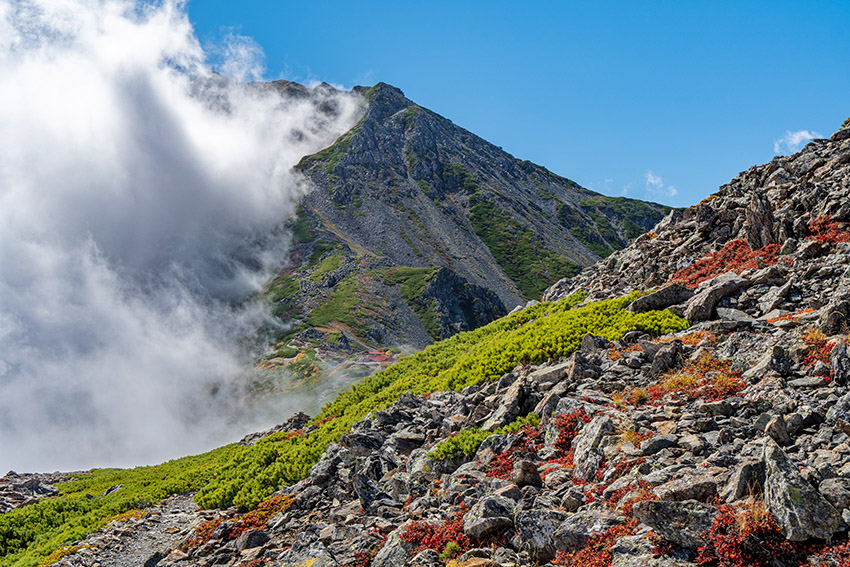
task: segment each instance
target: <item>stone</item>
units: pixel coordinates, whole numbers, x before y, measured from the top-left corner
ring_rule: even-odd
[[[480,428],[485,431],[493,431],[508,424],[513,421],[519,416],[528,394],[528,389],[526,386],[526,379],[521,377],[514,382],[502,397],[498,407],[485,422]]]
[[[830,367],[834,382],[838,385],[846,385],[850,384],[850,355],[848,355],[848,344],[839,341],[833,348],[830,354]]]
[[[716,483],[713,477],[705,476],[688,475],[680,479],[675,479],[654,488],[653,492],[657,495],[660,500],[672,500],[677,501],[696,500],[705,502],[717,495]]]
[[[410,557],[411,553],[416,546],[402,540],[400,536],[412,522],[409,521],[390,533],[384,545],[378,552],[374,559],[372,560],[371,567],[395,567],[406,564]]]
[[[513,526],[513,513],[517,502],[502,496],[488,496],[479,500],[464,516],[464,533],[471,538],[478,540],[491,535],[497,535]]]
[[[665,309],[670,306],[686,302],[694,295],[694,291],[679,284],[674,283],[658,290],[636,299],[627,307],[627,310],[634,313],[642,313],[648,311]]]
[[[615,433],[615,427],[610,417],[606,415],[596,417],[584,426],[573,441],[575,469],[573,475],[588,481],[594,477],[603,459],[598,449],[603,437]]]
[[[652,360],[651,368],[647,374],[651,377],[657,377],[662,373],[676,366],[679,362],[681,358],[682,342],[675,340],[661,347],[656,353]]]
[[[633,513],[642,523],[650,527],[654,532],[668,541],[684,548],[694,550],[705,544],[701,534],[710,528],[714,519],[718,513],[717,509],[713,507],[694,500],[677,502],[661,501],[641,501],[634,504]]]
[[[755,381],[766,374],[772,372],[786,377],[790,371],[790,363],[787,358],[784,351],[781,347],[774,345],[765,352],[754,365],[745,371],[741,376],[748,381]]]
[[[765,470],[764,501],[767,508],[775,518],[786,538],[791,541],[804,541],[811,538],[816,538],[830,541],[835,533],[845,528],[840,513],[807,482],[798,471],[797,467],[771,437],[764,437],[763,459]]]
[[[748,498],[754,494],[762,492],[764,483],[764,463],[760,460],[748,460],[737,465],[719,492],[720,497],[728,503],[730,503]]]
[[[514,519],[516,534],[513,539],[514,547],[521,551],[525,551],[542,562],[549,561],[554,558],[557,550],[554,537],[556,531],[568,515],[553,510],[543,509],[535,509],[517,513]]]
[[[648,439],[646,439],[640,443],[640,448],[643,455],[648,456],[652,455],[664,449],[678,446],[678,437],[673,434],[667,434],[665,435],[656,435]]]
[[[713,317],[716,304],[722,299],[732,294],[745,286],[748,281],[734,273],[727,273],[716,277],[700,285],[700,291],[687,302],[684,314],[685,318],[693,322],[708,320]]]
[[[840,511],[850,507],[850,479],[838,477],[828,478],[820,483],[818,490],[822,496],[833,505],[836,509]]]
[[[765,427],[764,433],[771,437],[774,441],[780,445],[788,445],[793,441],[787,431],[784,418],[780,415],[774,415],[768,422]]]
[[[543,482],[536,463],[526,460],[520,460],[515,463],[510,480],[520,487],[528,486],[543,487]]]
[[[586,547],[588,538],[598,535],[623,522],[622,518],[613,512],[585,510],[571,514],[559,525],[553,536],[554,544],[559,551],[575,551]]]
[[[237,538],[236,546],[239,551],[255,548],[263,545],[270,540],[269,533],[264,530],[256,529],[252,529],[244,532]]]

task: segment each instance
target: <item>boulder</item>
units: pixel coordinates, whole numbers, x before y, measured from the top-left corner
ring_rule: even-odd
[[[478,501],[464,516],[464,533],[469,537],[476,540],[493,535],[497,535],[513,526],[513,513],[517,502],[502,496],[487,496]]]
[[[634,313],[642,313],[648,311],[665,309],[670,306],[686,302],[694,295],[694,291],[687,288],[679,284],[674,283],[658,290],[636,299],[627,307],[627,310]]]
[[[587,544],[587,540],[591,537],[603,533],[612,527],[620,524],[624,521],[620,516],[612,512],[595,510],[595,511],[586,510],[571,514],[559,525],[553,536],[554,544],[559,551],[574,551],[584,548]]]
[[[544,509],[534,509],[517,513],[514,520],[516,534],[513,539],[514,547],[522,551],[527,551],[531,556],[537,558],[542,564],[554,558],[557,550],[554,535],[556,531],[566,518],[566,514],[552,510]]]
[[[390,534],[383,546],[372,561],[371,567],[395,567],[406,564],[410,558],[411,553],[416,546],[402,540],[400,536],[412,522],[406,522]]]
[[[705,544],[701,534],[710,528],[714,519],[718,513],[717,509],[712,506],[693,500],[679,502],[659,501],[641,501],[636,503],[633,508],[634,516],[666,540],[682,547],[694,550]]]
[[[748,280],[738,275],[730,272],[716,277],[702,284],[699,292],[687,302],[683,316],[690,321],[702,321],[711,319],[714,314],[716,304],[722,299],[732,294],[746,286]]]
[[[833,534],[845,528],[839,512],[806,481],[798,471],[797,467],[771,437],[764,437],[763,461],[765,469],[764,501],[767,508],[773,515],[787,540],[802,541],[812,538],[831,540]]]
[[[598,447],[604,437],[614,433],[615,427],[610,417],[606,415],[596,417],[582,428],[578,435],[573,439],[574,459],[575,464],[574,477],[590,481],[595,475],[603,459]]]

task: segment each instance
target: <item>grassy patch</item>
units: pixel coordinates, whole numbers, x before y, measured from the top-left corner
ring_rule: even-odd
[[[435,311],[436,303],[433,299],[427,300],[422,297],[424,290],[428,283],[439,270],[435,268],[417,268],[401,267],[391,269],[386,272],[383,280],[386,285],[392,286],[401,284],[400,293],[408,305],[420,319],[428,332],[436,340],[440,339],[441,327]]]
[[[344,262],[343,257],[337,254],[333,254],[323,259],[316,267],[313,273],[309,277],[310,280],[314,282],[320,282],[325,275],[337,269],[343,265]]]
[[[474,195],[470,200],[470,221],[475,232],[488,248],[493,256],[508,276],[512,279],[525,299],[536,299],[553,283],[563,277],[579,272],[579,267],[565,258],[543,247],[530,229],[524,227],[504,213],[494,204]]]
[[[464,455],[471,456],[475,454],[483,441],[493,435],[503,435],[517,432],[526,425],[537,426],[540,422],[540,417],[536,414],[532,413],[527,416],[518,418],[510,424],[491,432],[475,428],[463,430],[456,435],[440,442],[428,453],[428,457],[433,460],[442,460],[459,458]]]
[[[312,311],[307,317],[306,324],[313,327],[322,327],[336,321],[355,327],[359,322],[351,315],[362,302],[355,292],[357,287],[353,279],[347,278],[335,286],[330,299],[325,303]]]

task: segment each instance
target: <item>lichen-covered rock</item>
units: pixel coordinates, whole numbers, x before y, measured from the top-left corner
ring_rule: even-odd
[[[688,301],[683,316],[690,321],[702,321],[711,319],[714,314],[715,307],[721,299],[737,291],[746,285],[747,280],[733,273],[727,273],[718,276],[700,286],[698,293]]]
[[[576,436],[573,442],[575,467],[573,476],[586,480],[593,478],[603,459],[598,449],[601,442],[604,437],[613,433],[616,429],[612,420],[607,414],[596,417],[582,428],[580,433]]]
[[[702,533],[709,529],[718,512],[715,507],[693,500],[679,502],[661,501],[642,501],[635,504],[633,509],[635,517],[648,526],[656,533],[668,541],[689,549],[696,549],[705,544]]]
[[[792,541],[802,541],[812,538],[830,540],[835,533],[845,528],[839,512],[802,477],[793,463],[772,438],[765,437],[764,442],[763,459],[765,470],[764,500],[767,508],[772,513],[786,538]]]
[[[615,526],[623,523],[623,517],[608,511],[598,511],[584,510],[569,515],[558,527],[553,536],[554,544],[559,551],[574,551],[586,547],[588,538],[601,534]]]
[[[464,533],[472,539],[477,540],[503,532],[513,526],[513,514],[516,502],[508,498],[500,496],[487,496],[478,501],[464,516]]]
[[[388,535],[386,542],[371,562],[371,567],[396,567],[401,565],[405,565],[410,558],[411,553],[416,546],[401,539],[401,535],[410,524],[408,521]]]
[[[557,529],[566,518],[566,514],[552,510],[535,509],[517,513],[514,520],[516,533],[512,541],[517,549],[528,552],[532,557],[538,558],[542,564],[554,558],[556,551],[556,545],[554,535]]]

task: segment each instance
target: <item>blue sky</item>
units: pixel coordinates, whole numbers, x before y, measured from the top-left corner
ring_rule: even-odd
[[[441,114],[522,159],[528,159],[605,194],[649,199],[680,207],[698,202],[741,171],[793,150],[807,134],[830,135],[850,114],[850,2],[501,2],[291,2],[279,0],[189,0],[188,13],[204,46],[214,46],[230,33],[251,37],[265,53],[265,78],[328,82],[346,87],[386,82],[400,87],[410,99]]]

